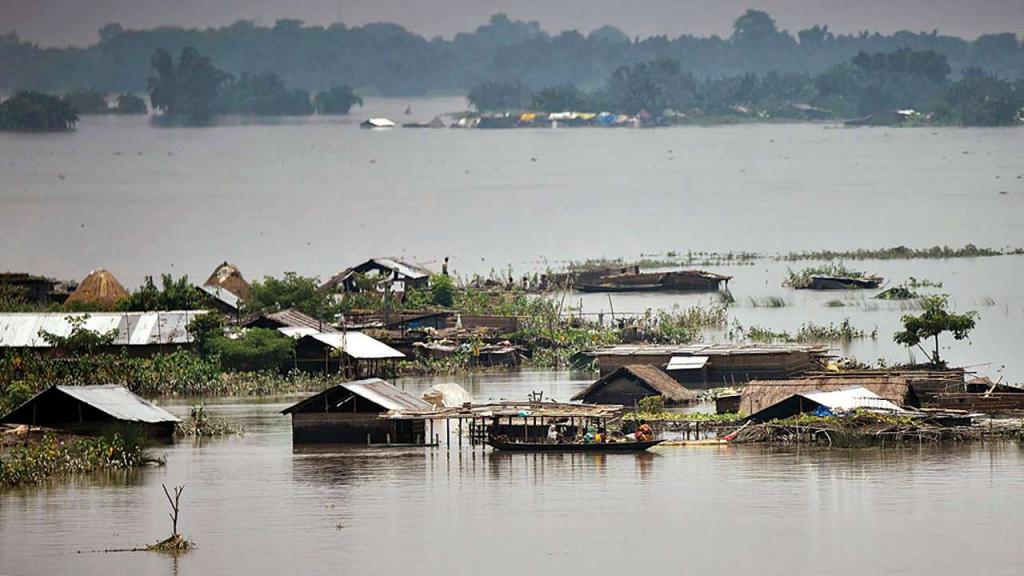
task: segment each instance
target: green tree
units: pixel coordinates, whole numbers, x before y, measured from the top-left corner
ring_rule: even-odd
[[[115,109],[115,113],[126,115],[143,115],[149,113],[144,99],[134,94],[126,93],[118,95]]]
[[[106,97],[103,93],[93,89],[79,89],[66,94],[61,98],[80,114],[105,114],[111,111],[106,101]]]
[[[345,85],[331,87],[329,90],[317,93],[314,99],[314,106],[317,114],[326,115],[347,115],[354,106],[362,106],[363,102],[362,98],[355,94],[351,86]]]
[[[275,330],[260,328],[250,328],[234,339],[223,336],[214,337],[209,342],[210,353],[219,357],[222,367],[227,370],[248,372],[270,370],[280,370],[292,357],[295,341],[291,338],[283,335]]]
[[[994,126],[1011,125],[1017,122],[1024,105],[1024,92],[1010,83],[988,74],[976,67],[964,71],[962,78],[950,86],[946,94],[946,100],[949,104],[952,121],[963,125],[974,126]]]
[[[923,313],[917,316],[911,315],[904,315],[901,320],[903,324],[903,330],[894,333],[894,341],[905,346],[917,346],[926,354],[930,353],[921,346],[922,342],[930,338],[934,340],[934,350],[931,354],[932,363],[936,366],[942,365],[939,353],[939,335],[945,332],[950,332],[957,341],[962,340],[968,337],[970,331],[976,327],[977,312],[973,311],[962,314],[953,313],[947,310],[948,302],[948,295],[925,297],[922,301]]]
[[[546,112],[579,111],[586,109],[586,95],[576,86],[569,84],[564,84],[543,89],[534,93],[532,97],[533,109]]]
[[[78,316],[69,316],[65,318],[71,329],[67,336],[60,335],[41,330],[38,335],[48,344],[56,349],[59,353],[73,356],[78,355],[92,355],[113,344],[118,335],[118,329],[113,329],[107,332],[100,332],[86,328],[90,315],[85,314]]]
[[[155,285],[152,276],[146,276],[143,284],[128,297],[118,302],[118,309],[126,311],[152,311],[193,310],[203,308],[203,299],[201,294],[188,280],[187,275],[175,280],[171,274],[161,274],[161,288]]]
[[[231,76],[215,67],[208,57],[202,55],[191,46],[187,46],[182,51],[176,65],[167,49],[159,48],[151,56],[151,69],[156,73],[148,78],[148,86],[151,102],[154,108],[172,116],[181,115],[201,119],[209,115],[211,105],[224,84],[230,80]]]
[[[516,111],[528,108],[531,102],[532,96],[528,87],[519,81],[514,82],[485,82],[472,88],[467,97],[469,103],[481,112],[506,111]]]
[[[309,315],[322,320],[329,320],[339,310],[331,295],[318,289],[319,279],[315,277],[305,277],[292,272],[286,272],[283,278],[264,277],[263,281],[253,282],[251,286],[251,298],[246,302],[244,307],[247,312],[258,313],[272,312],[290,308],[295,308]]]
[[[77,112],[66,102],[53,96],[33,91],[18,92],[12,97],[0,103],[0,131],[43,132],[69,131],[74,129],[78,119]]]
[[[216,339],[224,337],[224,321],[221,315],[216,313],[208,313],[198,315],[188,324],[187,329],[191,337],[195,348],[203,358],[213,355],[215,352],[213,343]]]
[[[453,280],[450,276],[442,275],[433,275],[430,280],[432,300],[434,304],[446,307],[450,307],[454,304],[455,298],[455,289]]]
[[[297,116],[313,114],[313,107],[308,92],[301,90],[289,90],[276,74],[267,72],[256,74],[243,73],[237,80],[229,80],[223,84],[213,106],[214,111],[218,113],[249,115],[268,115]]]

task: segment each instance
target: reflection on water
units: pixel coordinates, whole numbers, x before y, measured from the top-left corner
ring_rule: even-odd
[[[298,568],[308,574],[492,574],[735,573],[758,564],[754,573],[821,574],[1015,574],[1019,572],[1018,518],[1024,511],[1024,451],[1015,445],[927,446],[856,451],[723,446],[659,448],[647,454],[508,454],[469,449],[370,449],[359,447],[292,448],[288,418],[277,414],[288,403],[209,404],[212,413],[246,424],[248,435],[166,447],[168,465],[124,475],[96,475],[0,495],[0,574],[293,574]],[[80,554],[76,551],[133,546],[162,539],[170,529],[160,484],[186,484],[180,524],[200,547],[177,560],[156,553]],[[186,413],[186,403],[170,406],[176,414]]]

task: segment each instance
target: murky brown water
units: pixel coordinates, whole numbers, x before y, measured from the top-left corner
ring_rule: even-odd
[[[0,574],[388,574],[777,574],[836,575],[859,574],[1020,574],[1019,519],[1024,512],[1024,450],[1012,444],[854,451],[747,447],[660,448],[645,455],[514,455],[469,450],[421,449],[372,450],[361,447],[293,450],[288,418],[277,414],[289,401],[212,403],[211,411],[245,425],[247,435],[165,448],[168,466],[124,474],[90,476],[37,488],[0,493]],[[179,560],[153,553],[81,553],[77,551],[134,546],[156,541],[170,530],[160,484],[186,484],[181,525],[200,547]],[[530,388],[560,393],[577,389],[580,383],[567,374],[534,373],[478,382],[477,392],[491,390],[498,396]],[[430,382],[405,383],[414,392]],[[176,403],[171,409],[182,414],[188,406]]]

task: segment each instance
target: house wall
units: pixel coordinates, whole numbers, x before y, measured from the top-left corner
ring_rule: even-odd
[[[381,419],[378,412],[311,412],[309,413],[292,413],[293,444],[325,443],[345,443],[366,444],[368,434],[372,443],[377,444],[387,443],[389,433],[391,443],[408,443],[423,442],[425,438],[425,423],[421,421],[398,421]]]

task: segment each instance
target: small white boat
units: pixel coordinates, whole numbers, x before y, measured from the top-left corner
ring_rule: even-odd
[[[369,118],[360,124],[360,127],[370,129],[378,129],[395,128],[395,122],[385,118]]]

